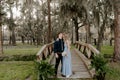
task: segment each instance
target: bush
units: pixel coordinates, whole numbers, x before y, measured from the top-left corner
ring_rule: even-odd
[[[37,80],[51,80],[48,78],[51,78],[49,77],[54,75],[54,71],[55,71],[53,67],[54,66],[50,64],[46,61],[43,61],[43,60],[39,62],[36,61],[35,64],[36,62],[36,70],[38,74],[39,79]]]
[[[35,55],[29,54],[31,55],[8,55],[0,56],[0,61],[32,61],[36,59],[36,55]]]
[[[97,80],[105,80],[105,76],[108,71],[109,71],[109,67],[107,65],[107,60],[102,56],[104,55],[98,55],[94,56],[91,62],[92,69],[93,68],[95,68],[96,72],[95,78],[96,76]]]

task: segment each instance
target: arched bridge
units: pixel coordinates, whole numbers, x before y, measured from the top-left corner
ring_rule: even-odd
[[[94,69],[90,69],[91,67],[91,60],[93,56],[99,54],[99,51],[90,44],[85,43],[81,42],[77,42],[73,44],[75,45],[71,48],[72,64],[72,70],[74,74],[69,78],[85,79],[92,79],[95,74],[95,70]],[[51,44],[47,44],[43,46],[37,54],[37,59],[40,60],[44,60],[48,58],[49,57],[48,61],[50,62],[48,63],[55,64],[55,59],[54,54],[52,50],[53,50],[53,43],[49,43]],[[58,74],[58,78],[64,78],[66,77],[62,77],[60,73],[60,67],[59,65]]]

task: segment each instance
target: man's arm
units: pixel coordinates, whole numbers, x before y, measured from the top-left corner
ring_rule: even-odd
[[[57,42],[55,40],[54,45],[54,53],[58,52],[57,51]]]
[[[54,45],[54,49],[55,57],[58,58],[57,51],[57,42],[55,40]]]

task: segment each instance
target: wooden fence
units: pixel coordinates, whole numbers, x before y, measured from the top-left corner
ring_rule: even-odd
[[[39,52],[38,52],[36,56],[37,56],[37,60],[46,60],[48,58],[50,59],[48,60],[50,63],[54,55],[53,52],[53,43],[49,43],[51,44],[47,44],[43,46],[42,47]]]

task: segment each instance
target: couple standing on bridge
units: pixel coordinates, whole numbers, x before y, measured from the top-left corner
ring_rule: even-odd
[[[54,43],[54,51],[56,59],[55,68],[55,77],[57,77],[57,75],[58,67],[61,60],[61,74],[63,77],[67,77],[67,78],[71,76],[72,74],[72,68],[71,57],[70,46],[70,42],[69,35],[64,33],[60,33],[59,32],[58,37]]]

